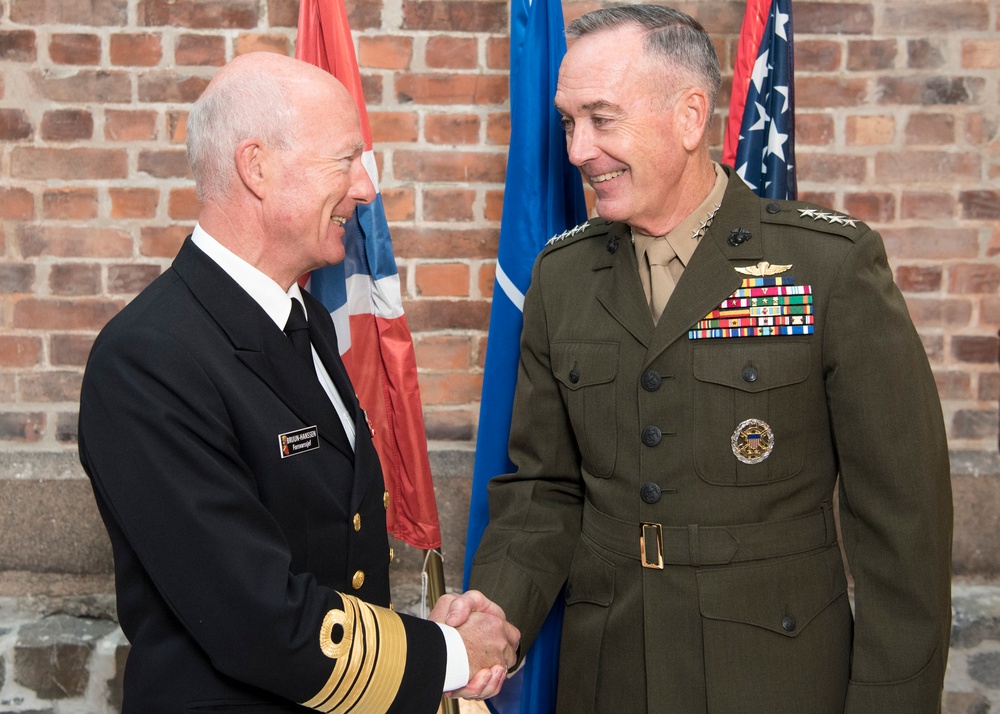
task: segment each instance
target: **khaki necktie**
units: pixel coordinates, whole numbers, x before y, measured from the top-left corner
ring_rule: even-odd
[[[645,255],[649,266],[650,274],[650,308],[654,323],[657,323],[675,286],[675,280],[669,268],[670,262],[678,258],[666,238],[658,238],[650,242],[646,249]]]

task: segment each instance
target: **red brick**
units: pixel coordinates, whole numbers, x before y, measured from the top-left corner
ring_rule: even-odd
[[[29,293],[33,290],[35,278],[35,266],[31,264],[3,262],[0,266],[0,293],[8,294],[17,293]]]
[[[479,346],[477,352],[476,350],[477,367],[484,370],[487,351],[487,337],[483,336],[478,340]]]
[[[504,194],[503,190],[487,190],[485,197],[484,217],[486,221],[500,222],[502,215],[503,198]]]
[[[1000,69],[1000,40],[992,39],[969,38],[962,40],[961,51],[961,68],[976,69]]]
[[[891,221],[895,216],[895,198],[893,194],[883,192],[866,191],[858,193],[844,193],[844,212],[866,222],[878,223]]]
[[[990,148],[1000,147],[1000,122],[994,117],[975,112],[972,112],[966,115],[965,128],[967,139],[970,143]]]
[[[398,102],[414,102],[420,104],[500,104],[507,100],[508,94],[508,77],[501,75],[460,74],[402,74],[396,78],[395,84]],[[446,4],[454,4],[461,0],[455,0]]]
[[[741,3],[729,2],[694,2],[681,3],[679,9],[686,12],[707,27],[712,27],[715,33],[733,34],[738,33],[742,23],[744,7]],[[597,9],[589,7],[585,4],[583,10]],[[674,2],[675,7],[679,4]]]
[[[444,336],[426,336],[414,341],[414,348],[418,368],[434,370],[467,370],[471,365],[471,344],[469,336],[448,335]]]
[[[510,46],[509,37],[488,37],[486,45],[486,64],[488,69],[503,70],[509,70],[510,61],[509,44]]]
[[[434,258],[453,259],[456,255],[471,259],[480,258],[496,258],[498,230],[494,228],[488,229],[468,229],[412,228],[399,226],[394,229],[392,235],[396,257],[413,258]]]
[[[238,56],[252,52],[269,52],[287,56],[291,55],[289,39],[285,36],[277,34],[254,34],[242,34],[236,38],[234,55]]]
[[[985,325],[1000,325],[1000,297],[994,296],[982,297],[980,304],[980,313],[981,323]]]
[[[382,112],[376,111],[369,113],[369,120],[371,128],[373,142],[378,145],[387,142],[414,142],[418,139],[417,116],[414,112]]]
[[[171,111],[167,113],[167,124],[170,142],[173,144],[184,144],[186,141],[186,126],[188,114],[186,111]]]
[[[168,227],[145,227],[141,228],[140,252],[142,256],[172,258],[176,256],[186,236],[190,234],[193,226],[170,226]]]
[[[469,265],[462,263],[421,263],[416,267],[415,282],[418,295],[432,297],[465,297],[469,295]]]
[[[55,366],[85,366],[96,335],[70,334],[56,334],[50,335],[50,363]]]
[[[993,336],[953,335],[951,342],[951,352],[953,357],[961,362],[996,365],[998,357],[998,339]]]
[[[82,148],[65,148],[15,147],[11,154],[11,175],[17,178],[46,180],[59,179],[75,180],[82,179],[105,179],[126,178],[128,174],[128,156],[124,150],[114,149]]]
[[[820,114],[800,113],[795,116],[795,140],[797,144],[808,145],[831,145],[834,140],[834,120],[829,114]],[[714,122],[721,125],[723,122]]]
[[[492,2],[488,0],[450,0],[449,2],[415,1],[403,0],[403,30],[428,30],[453,31],[458,27],[467,32],[506,32],[508,25],[507,3],[503,2]]]
[[[945,65],[946,43],[938,38],[920,38],[907,41],[907,67],[911,69],[939,69]]]
[[[0,32],[0,60],[15,62],[35,62],[37,55],[36,38],[34,30],[7,30]]]
[[[996,265],[980,263],[961,263],[951,265],[948,270],[949,282],[949,292],[953,294],[979,294],[994,295],[1000,287],[1000,266]]]
[[[1000,400],[1000,374],[996,373],[980,373],[979,378],[979,388],[977,393],[980,401],[996,401]]]
[[[163,53],[162,46],[162,37],[158,34],[145,33],[141,34],[113,34],[110,39],[110,57],[112,65],[123,66],[155,66],[161,61]]]
[[[846,124],[846,140],[848,146],[886,145],[892,143],[895,135],[895,117],[884,115],[866,116],[863,116],[848,116]]]
[[[942,282],[942,268],[938,266],[924,266],[902,265],[895,270],[895,280],[901,291],[906,292],[935,292],[940,290]]]
[[[487,143],[496,145],[505,146],[509,145],[511,126],[509,113],[504,112],[500,113],[493,113],[488,116],[486,133]]]
[[[954,198],[950,194],[933,192],[913,192],[905,191],[901,197],[900,218],[909,219],[944,220],[954,216],[956,203]]]
[[[78,412],[60,412],[57,414],[56,437],[57,441],[64,444],[76,444],[78,441],[78,423],[79,417]]]
[[[171,219],[177,221],[188,220],[192,221],[196,220],[200,211],[200,205],[196,196],[196,192],[194,188],[176,188],[170,190],[168,209],[168,214]]]
[[[128,0],[10,0],[10,17],[13,22],[28,25],[86,25],[96,27],[125,25],[128,20]]]
[[[42,198],[43,212],[46,219],[88,219],[95,218],[98,214],[98,198],[96,189],[86,188],[62,188],[46,190]]]
[[[14,304],[13,325],[18,328],[45,330],[100,330],[123,306],[123,300],[53,300],[28,298]]]
[[[943,230],[938,227],[916,227],[885,229],[881,231],[889,255],[902,259],[948,260],[960,259],[973,260],[979,255],[979,246],[978,231],[971,229],[955,229]]]
[[[904,153],[898,152],[886,152],[878,153],[875,158],[875,178],[880,181],[890,182],[911,183],[937,182],[941,176],[948,176],[949,180],[957,182],[965,180],[977,182],[981,174],[979,155],[969,152],[959,153],[911,150]]]
[[[387,220],[392,221],[409,221],[415,219],[415,191],[411,188],[387,188],[380,191]]]
[[[79,70],[67,76],[60,73],[52,74],[36,69],[29,72],[29,77],[36,92],[43,98],[57,102],[87,104],[98,98],[103,102],[129,104],[132,98],[132,86],[130,77],[126,72],[117,70]]]
[[[906,302],[910,315],[917,328],[930,327],[938,328],[946,326],[950,329],[955,329],[969,324],[972,314],[972,303],[966,299],[943,299],[936,297],[915,297],[911,295],[906,295]]]
[[[927,145],[945,145],[954,143],[956,136],[954,115],[941,113],[915,113],[910,115],[906,125],[905,136],[906,143],[910,145],[922,144]]]
[[[473,220],[473,204],[476,196],[475,191],[455,189],[424,189],[423,194],[423,218],[428,221],[445,222],[468,222]]]
[[[53,141],[78,141],[92,138],[94,123],[92,114],[85,110],[74,110],[66,109],[48,111],[44,113],[41,125],[41,135],[43,139]]]
[[[425,62],[428,67],[456,69],[475,69],[478,64],[478,43],[475,38],[446,36],[432,36],[427,39],[425,54]]]
[[[0,141],[4,142],[8,142],[31,139],[33,136],[34,130],[27,112],[21,109],[14,109],[0,108]]]
[[[37,412],[0,412],[0,440],[32,443],[37,442],[44,436],[46,421],[45,413]]]
[[[109,141],[135,142],[152,141],[157,138],[157,112],[150,110],[121,110],[107,109],[105,113],[105,138]]]
[[[100,63],[101,51],[101,40],[97,35],[89,34],[65,34],[57,33],[52,35],[49,44],[49,55],[53,62],[69,65],[96,65]]]
[[[192,65],[197,66],[222,66],[226,61],[226,39],[220,36],[192,35],[185,34],[178,37],[175,44],[175,61],[178,66]]]
[[[367,29],[373,29],[381,27],[381,18],[382,0],[345,0],[345,6],[347,11],[349,26],[356,31]]]
[[[478,116],[473,114],[431,114],[426,117],[425,124],[425,137],[428,142],[435,144],[476,144],[479,140],[479,133],[480,121]]]
[[[997,436],[998,410],[986,410],[960,409],[955,413],[949,434],[954,439],[981,439]]]
[[[288,27],[293,28],[297,27],[298,13],[300,4],[299,0],[267,0],[268,16],[269,24],[273,27]],[[354,27],[353,22],[350,26]]]
[[[143,151],[139,153],[138,170],[156,178],[191,178],[190,167],[187,160],[186,152],[182,150],[164,150],[160,151],[153,150],[149,151]]]
[[[47,256],[97,258],[110,257],[128,257],[132,255],[133,242],[128,232],[124,231],[86,226],[69,227],[46,225],[30,225],[21,227],[18,231],[18,237],[21,254],[27,257]]]
[[[394,158],[394,175],[399,180],[411,180],[428,182],[439,181],[504,183],[506,157],[498,153],[474,152],[455,152],[396,150]]]
[[[1000,219],[1000,191],[994,190],[978,190],[976,191],[961,191],[959,198],[962,208],[962,218],[976,220],[993,220]]]
[[[488,326],[490,305],[486,300],[432,299],[425,298],[413,300],[404,300],[404,310],[410,327],[413,332],[444,329],[453,330],[471,329],[476,330],[486,330]]]
[[[822,177],[824,181],[839,181],[850,182],[856,185],[862,183],[866,177],[866,161],[864,157],[841,154],[827,154],[799,151],[796,155],[800,176],[813,176]]]
[[[137,11],[139,24],[146,26],[171,26],[204,29],[252,29],[258,25],[260,4],[257,0],[228,0],[224,2],[207,2],[203,0],[139,0]]]
[[[366,101],[367,106],[371,107],[382,103],[382,77],[377,75],[365,74],[361,76],[363,95]]]
[[[70,263],[62,263],[53,265],[50,271],[49,280],[50,294],[57,296],[92,296],[101,293],[101,267],[96,264]]]
[[[971,398],[971,381],[969,373],[962,371],[936,371],[934,375],[938,391],[941,399],[946,400],[952,399],[957,400],[967,400]]]
[[[83,374],[77,371],[46,371],[27,374],[22,376],[19,381],[23,401],[33,403],[79,402],[80,388]]]
[[[428,440],[445,441],[471,441],[474,437],[474,417],[472,412],[466,409],[437,408],[424,410],[425,429]]]
[[[935,4],[921,3],[917,12],[912,4],[906,2],[889,4],[885,7],[882,22],[882,31],[892,34],[920,32],[934,35],[944,32],[954,32],[960,30],[981,31],[988,25],[989,11],[986,2],[956,2],[952,1]]]
[[[160,265],[142,264],[136,264],[118,265],[108,265],[108,293],[113,294],[136,294],[146,287],[161,273]]]
[[[852,2],[803,2],[796,0],[794,10],[794,25],[801,32],[806,28],[821,28],[824,33],[833,35],[854,34],[872,35],[874,27],[874,9],[870,3]]]
[[[835,71],[841,66],[842,48],[840,42],[824,40],[802,40],[794,42],[794,58],[796,71],[815,72],[830,72]]]
[[[880,104],[925,105],[933,105],[978,104],[981,100],[985,86],[983,79],[974,77],[947,77],[943,76],[923,77],[883,77],[878,80],[877,91]]]
[[[378,69],[401,70],[408,69],[412,60],[413,46],[413,38],[395,35],[383,35],[371,37],[362,36],[358,38],[358,59],[360,67]]]
[[[36,337],[0,335],[0,367],[6,368],[19,367],[32,367],[40,363],[42,347],[42,340]]]
[[[138,95],[140,102],[159,103],[192,103],[199,98],[210,80],[205,77],[195,77],[162,71],[155,71],[139,76]]]
[[[140,218],[155,218],[159,197],[159,189],[151,188],[109,188],[109,194],[111,201],[111,217],[117,219]]]
[[[862,106],[867,103],[867,80],[858,78],[843,78],[820,76],[810,77],[808,82],[803,81],[797,82],[795,96],[796,108],[816,108],[849,107]]]
[[[495,262],[487,262],[480,266],[478,282],[479,292],[480,296],[487,299],[492,298],[495,284],[496,270],[496,266]]]
[[[0,219],[11,220],[29,220],[33,218],[34,212],[34,199],[32,193],[26,189],[20,188],[9,188],[0,186]]]
[[[886,39],[882,40],[849,40],[847,47],[848,56],[847,63],[847,69],[854,71],[872,71],[893,69],[897,53],[897,43],[895,39]]]
[[[458,372],[442,374],[423,372],[418,372],[418,381],[423,405],[445,405],[450,404],[459,405],[477,401],[481,397],[483,375]]]

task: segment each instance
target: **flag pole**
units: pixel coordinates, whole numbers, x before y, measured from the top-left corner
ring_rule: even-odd
[[[443,568],[443,560],[440,551],[434,550],[425,550],[424,553],[428,578],[428,597],[431,609],[436,604],[439,598],[445,594],[445,584]],[[443,696],[441,711],[445,714],[459,714],[459,705],[458,700]]]

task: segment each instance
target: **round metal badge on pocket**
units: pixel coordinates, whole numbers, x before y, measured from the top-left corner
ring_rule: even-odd
[[[774,435],[769,425],[764,421],[757,419],[748,419],[739,424],[731,438],[732,450],[738,460],[747,464],[756,464],[765,460],[771,453],[774,443]]]

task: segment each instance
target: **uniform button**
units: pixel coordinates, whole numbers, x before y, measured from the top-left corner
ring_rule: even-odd
[[[571,383],[575,384],[579,382],[580,378],[580,374],[578,370],[572,369],[569,373],[568,377]]]
[[[649,392],[654,392],[658,390],[662,383],[662,378],[655,370],[648,370],[641,375],[641,385],[643,389]]]
[[[641,439],[644,444],[651,447],[658,445],[660,443],[662,436],[662,432],[656,426],[648,426],[642,430]]]
[[[656,483],[648,482],[643,485],[640,492],[642,500],[648,504],[653,504],[659,501],[661,494],[661,489]]]
[[[359,513],[355,513],[353,520],[353,527],[355,532],[359,532],[361,528],[361,517]]]
[[[775,214],[780,212],[780,205],[776,203],[772,202],[766,205],[765,210],[770,214]]]
[[[388,490],[384,490],[383,499],[383,504],[385,509],[388,509],[390,501],[390,495]]]
[[[748,366],[743,370],[742,375],[743,380],[747,382],[752,382],[756,381],[758,377],[758,373],[756,369],[752,366]]]
[[[792,632],[796,630],[797,626],[796,618],[789,616],[785,616],[782,620],[781,624],[783,629],[788,632]]]
[[[359,590],[363,586],[365,578],[364,572],[358,569],[355,573],[352,579],[352,586],[354,590]]]

